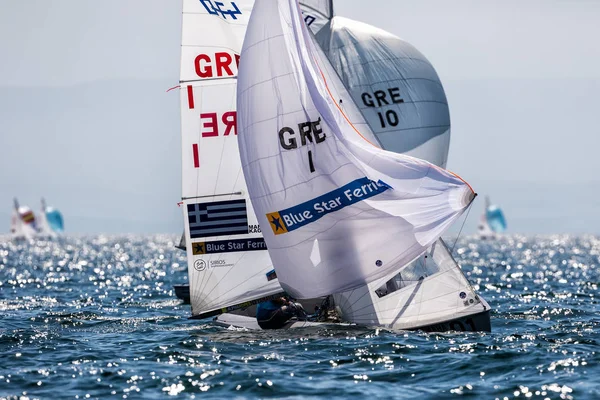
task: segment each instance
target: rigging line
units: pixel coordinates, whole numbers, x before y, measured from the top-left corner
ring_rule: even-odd
[[[459,239],[465,224],[468,217],[472,208],[473,201],[471,201],[471,203],[468,208],[467,213],[464,219],[458,234],[452,247],[450,250],[450,254],[453,259],[452,253],[453,254],[455,246],[456,246],[458,239]]]
[[[238,192],[236,192],[220,194],[216,194],[199,196],[182,197],[181,200],[201,199],[206,198],[215,197],[219,197],[237,195],[243,195],[242,191]]]
[[[230,79],[235,80],[237,80],[237,76],[226,76],[226,77],[206,78],[198,79],[184,80],[180,80],[179,83],[181,84],[185,83],[198,82],[205,82],[218,81]]]

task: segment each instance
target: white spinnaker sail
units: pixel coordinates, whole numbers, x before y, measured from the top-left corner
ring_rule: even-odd
[[[448,155],[450,139],[450,120],[448,104],[443,87],[435,70],[431,64],[417,49],[407,42],[388,32],[364,23],[337,16],[316,34],[317,41],[325,52],[384,149],[417,157],[445,168]]]
[[[321,30],[333,17],[333,0],[300,0],[299,2],[302,12],[304,20],[311,30],[315,34]]]
[[[474,193],[462,179],[425,161],[382,150],[368,142],[348,121],[339,104],[352,102],[334,93],[335,85],[327,85],[317,64],[319,54],[302,18],[296,0],[258,0],[255,4],[243,47],[238,83],[238,138],[243,167],[251,198],[282,287],[296,298],[315,297],[358,287],[374,280],[381,279],[398,270],[426,251],[462,213],[472,201]]]
[[[197,0],[183,0],[181,73],[180,78],[182,141],[182,194],[192,312],[194,316],[282,292],[278,282],[270,272],[273,268],[253,210],[249,200],[240,161],[236,133],[236,91],[239,56],[249,16],[254,2],[246,0],[225,1]]]

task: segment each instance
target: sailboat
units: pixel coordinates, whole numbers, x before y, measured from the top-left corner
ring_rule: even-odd
[[[213,39],[206,32],[198,31],[198,26],[204,26],[208,29],[217,30],[229,39],[234,39],[222,47],[223,50],[236,50],[236,45],[240,46],[241,40],[238,36],[243,33],[249,10],[254,2],[232,2],[227,6],[222,4],[218,6],[209,2],[192,2],[188,4],[184,1],[183,31],[181,92],[182,96],[182,125],[184,162],[183,166],[184,194],[184,202],[196,199],[209,199],[213,197],[221,197],[219,191],[213,190],[211,195],[211,190],[197,189],[201,185],[196,185],[196,196],[186,196],[186,182],[190,183],[189,176],[194,177],[194,171],[186,171],[186,156],[192,156],[194,168],[199,162],[199,148],[206,148],[209,139],[217,146],[213,146],[213,157],[203,157],[204,165],[208,168],[213,168],[213,172],[219,170],[217,174],[225,177],[229,174],[235,176],[237,180],[241,173],[241,167],[234,162],[231,168],[227,171],[219,169],[224,157],[232,160],[238,149],[233,150],[231,141],[227,142],[233,135],[222,134],[221,142],[217,143],[215,132],[217,123],[222,121],[224,125],[227,125],[225,118],[215,121],[213,113],[202,113],[210,110],[212,106],[208,100],[212,100],[210,93],[203,86],[209,87],[223,82],[214,82],[223,79],[229,79],[227,90],[221,90],[220,93],[225,100],[230,99],[235,85],[235,70],[228,77],[218,77],[220,70],[222,75],[229,73],[226,67],[229,58],[235,58],[237,67],[238,53],[228,57],[219,51],[218,45],[214,50],[212,45]],[[246,272],[248,268],[247,257],[244,253],[250,254],[242,248],[236,251],[240,257],[235,264],[223,265],[222,274],[214,270],[213,262],[224,264],[219,258],[223,255],[231,256],[225,252],[219,253],[224,248],[218,245],[224,242],[229,245],[228,239],[241,237],[234,234],[223,237],[208,238],[208,246],[202,247],[207,242],[199,242],[201,247],[191,251],[192,257],[188,249],[188,268],[192,290],[192,293],[196,293],[196,300],[192,299],[192,313],[195,318],[203,318],[249,306],[265,299],[280,295],[281,288],[277,283],[277,275],[273,269],[266,271],[267,281],[256,280],[252,282],[245,281],[236,288],[226,285],[227,275],[232,276],[242,269]],[[370,142],[380,145],[380,141],[370,130],[367,123],[358,109],[350,99],[351,98],[340,80],[330,79],[330,84],[335,91],[340,94],[340,106],[344,108],[345,114]],[[314,29],[316,25],[310,24],[315,10],[320,10],[322,15],[328,20],[333,16],[331,2],[323,1],[314,2],[316,8],[305,7],[304,0],[301,4],[306,23]],[[430,260],[435,259],[446,266],[456,267],[456,263],[443,260],[451,259],[443,243],[437,246],[433,246],[428,250]],[[478,330],[486,330],[479,322],[475,327],[473,321],[454,321],[454,325],[432,327],[439,330],[457,329]],[[467,281],[466,291],[455,292],[451,293],[458,296],[462,299],[461,308],[473,303],[482,304],[476,294],[471,290]],[[223,323],[252,327],[252,322],[227,313],[218,318]],[[410,286],[409,274],[410,268],[405,268],[405,276],[401,277],[396,275],[384,283],[388,289],[393,286],[391,280],[396,280],[396,288],[402,288],[402,281],[405,285]],[[189,216],[189,209],[183,209],[186,217],[186,238],[182,238],[181,243],[191,243],[190,228],[187,224],[192,222]],[[255,233],[249,237],[257,238],[261,236],[259,225],[248,225],[248,232]],[[326,76],[337,75],[330,63],[323,63]],[[380,316],[365,322],[377,325],[383,325],[385,320]],[[231,193],[241,195],[245,193],[243,185],[238,185],[239,191],[233,190],[224,196],[233,197]],[[192,110],[190,121],[195,121],[195,125],[186,123],[186,108]],[[199,279],[200,273],[210,269],[210,279]],[[451,276],[444,268],[434,268],[431,273],[440,272],[444,275]],[[458,281],[458,287],[465,283],[453,276],[443,286],[449,286],[448,282]],[[347,312],[348,307],[340,309],[347,319],[352,321],[352,315]],[[204,105],[196,106],[198,93],[203,95]],[[260,271],[259,275],[269,268],[272,268],[269,261],[269,267],[260,269],[253,262],[254,271]],[[200,113],[200,119],[210,118],[199,128],[196,122]],[[409,328],[419,327],[414,324],[405,325],[391,324],[386,325]],[[231,293],[222,294],[221,287],[226,292],[244,292],[236,297],[232,296]],[[195,138],[197,142],[186,143],[186,136]],[[210,51],[202,51],[204,47],[213,50],[215,56],[211,58]],[[184,73],[186,62],[188,72],[193,71],[197,75]],[[384,298],[388,304],[396,295]],[[212,304],[207,303],[206,298],[215,299]],[[382,290],[374,290],[378,295],[382,295]],[[190,18],[186,17],[186,13],[196,15]],[[323,25],[314,30],[318,32],[323,29]],[[408,307],[399,307],[397,303],[395,309],[405,309]],[[245,197],[246,205],[250,204],[249,198]],[[202,218],[192,221],[197,223],[202,222]],[[221,157],[215,156],[220,148]],[[211,134],[204,134],[202,127],[205,131],[209,130]],[[433,257],[434,247],[441,250],[435,250],[436,257]],[[361,288],[351,290],[357,294]],[[191,54],[186,56],[186,50],[191,50]],[[263,297],[258,297],[270,293],[274,295]],[[350,303],[341,301],[342,306]],[[420,264],[418,260],[410,265]],[[201,192],[209,195],[198,196]],[[229,126],[224,126],[225,134]],[[214,239],[219,239],[216,247]],[[319,54],[320,58],[325,58],[323,54]],[[210,60],[214,60],[214,65],[210,64]],[[210,188],[212,180],[207,182]],[[365,299],[369,299],[369,296],[361,296]],[[209,76],[216,71],[216,76]],[[346,104],[343,104],[342,99],[346,99]],[[464,278],[461,273],[457,278]],[[211,214],[206,210],[205,216]],[[205,248],[212,252],[207,254]],[[398,294],[402,293],[401,289],[397,290]],[[336,297],[343,300],[338,293]],[[489,310],[488,312],[488,327],[489,325]],[[235,110],[235,106],[228,108]],[[431,286],[428,281],[426,287]],[[186,31],[191,34],[186,36]],[[199,17],[202,13],[205,17]],[[189,68],[193,63],[193,69]],[[215,282],[221,275],[221,279]],[[469,311],[463,314],[469,315]],[[449,317],[446,312],[445,318]],[[196,183],[200,182],[197,178]],[[238,302],[244,299],[242,303]],[[204,108],[208,104],[208,108]],[[425,255],[425,259],[429,256]]]
[[[450,117],[444,89],[431,63],[414,47],[391,33],[360,22],[336,16],[316,34],[316,39],[327,55],[376,137],[376,144],[384,149],[424,159],[442,168],[446,167],[450,138]],[[447,328],[467,330],[489,330],[489,306],[475,292],[448,250],[441,238],[427,253],[404,268],[402,272],[385,280],[334,296],[340,314],[347,320],[365,324],[378,324],[400,328],[413,326],[413,318],[421,319],[421,324],[445,321]],[[435,303],[428,300],[427,290],[436,279],[443,285],[435,289],[438,295]],[[421,301],[410,297],[411,287],[417,290]],[[423,318],[426,309],[435,310],[435,315]],[[455,302],[457,295],[464,296],[462,304]],[[473,322],[472,314],[483,314]],[[410,311],[418,309],[412,317]],[[398,296],[406,291],[404,298]],[[455,320],[451,326],[446,322]]]
[[[64,231],[64,223],[62,215],[58,210],[52,207],[48,207],[44,198],[41,198],[41,207],[39,217],[39,221],[37,229],[38,236],[47,237],[56,237],[56,235]]]
[[[16,240],[32,239],[36,235],[37,229],[35,216],[32,210],[26,206],[20,206],[16,197],[13,201],[13,209],[11,217],[11,225],[10,229],[12,238]]]
[[[467,183],[455,175],[423,160],[382,150],[357,129],[356,113],[347,111],[355,106],[352,99],[337,91],[339,76],[330,73],[329,62],[309,35],[295,0],[273,2],[257,1],[245,41],[239,77],[238,124],[241,157],[250,196],[261,226],[270,226],[264,233],[281,285],[286,291],[299,298],[367,289],[396,284],[397,289],[384,294],[372,291],[385,300],[378,301],[379,311],[367,313],[379,319],[359,322],[404,329],[460,330],[489,330],[489,306],[472,289],[439,237],[464,211],[472,202],[475,194]],[[426,272],[412,279],[390,281],[416,264]],[[357,322],[356,315],[344,315],[345,319]],[[399,96],[389,92],[392,99]]]
[[[482,213],[478,227],[478,232],[480,239],[484,240],[489,239],[496,239],[499,234],[505,232],[507,225],[503,212],[497,205],[491,204],[489,197],[486,196],[484,213]]]
[[[255,1],[250,0],[223,2],[183,0],[180,87],[182,143],[182,205],[185,229],[178,247],[186,250],[188,261],[188,285],[175,285],[175,292],[178,297],[191,304],[193,318],[204,318],[242,309],[251,311],[252,305],[283,295],[283,290],[279,284],[263,239],[262,232],[252,208],[240,162],[237,139],[236,106],[237,67],[248,20]],[[315,299],[305,304],[306,309],[312,309],[324,299]],[[322,10],[315,1],[310,12]]]
[[[204,318],[243,308],[280,296],[284,292],[279,284],[255,214],[249,200],[247,186],[241,166],[237,140],[236,95],[239,55],[254,1],[240,0],[225,2],[183,0],[180,88],[182,143],[182,207],[184,218],[189,287],[192,318]]]

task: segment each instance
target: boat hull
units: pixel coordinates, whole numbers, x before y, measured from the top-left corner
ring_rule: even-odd
[[[465,332],[491,332],[490,309],[479,313],[461,317],[451,320],[409,329],[412,330],[420,330],[426,332],[448,332],[452,331]]]
[[[190,304],[190,289],[189,285],[185,284],[186,285],[174,285],[173,288],[174,288],[176,297],[182,300],[184,304]]]
[[[243,315],[226,313],[214,318],[213,323],[219,326],[226,327],[230,327],[243,328],[251,330],[263,330],[258,324],[256,318]],[[294,329],[301,328],[318,327],[340,325],[342,324],[323,322],[301,321],[294,318],[284,325],[280,330]]]
[[[407,329],[411,331],[438,332],[491,332],[490,310],[489,309],[480,313],[462,317],[451,320],[429,325]],[[226,313],[217,317],[212,321],[217,325],[227,327],[232,327],[243,328],[253,330],[261,330],[255,318],[244,315]],[[341,323],[315,322],[292,320],[281,329],[291,329],[321,326],[346,326],[355,324]]]

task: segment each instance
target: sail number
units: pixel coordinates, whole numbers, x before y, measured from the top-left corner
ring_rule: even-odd
[[[206,78],[223,77],[232,77],[237,76],[237,69],[239,65],[240,55],[233,53],[221,52],[217,52],[213,54],[199,54],[194,61],[194,68],[198,77],[206,79]]]
[[[302,146],[307,146],[308,142],[318,144],[324,142],[327,137],[321,126],[321,117],[316,121],[309,121],[298,124],[298,134],[290,127],[284,127],[280,129],[278,134],[281,147],[286,150],[292,150]],[[311,150],[309,150],[308,155],[309,169],[311,173],[315,172],[315,168]]]
[[[399,87],[388,88],[387,91],[379,90],[375,91],[372,93],[366,92],[362,93],[361,97],[364,105],[368,107],[379,108],[391,105],[404,103],[404,99],[401,97]],[[380,111],[377,112],[382,129],[389,126],[396,127],[399,123],[399,118],[397,112],[393,108],[384,112]]]
[[[234,1],[230,2],[230,5],[227,10],[223,8],[224,2],[215,1],[209,0],[199,0],[209,14],[214,15],[220,15],[223,19],[227,19],[228,16],[235,20],[237,19],[237,15],[241,15],[242,13]]]
[[[316,18],[310,15],[306,14],[303,13],[305,24],[310,27],[316,20]]]
[[[203,130],[202,131],[202,137],[212,137],[219,136],[219,129],[218,120],[219,118],[225,127],[223,136],[228,136],[231,132],[233,135],[237,135],[236,127],[236,123],[237,115],[235,111],[229,111],[222,114],[220,117],[220,119],[218,114],[214,112],[210,113],[201,113],[200,117]]]
[[[200,133],[203,138],[225,136],[236,136],[237,132],[236,128],[237,122],[237,112],[232,110],[221,113],[214,112],[200,113]],[[192,143],[192,159],[194,168],[200,168],[200,158],[199,143]],[[191,110],[195,109],[196,105],[195,106],[194,90],[192,86],[188,85],[186,89],[187,93],[188,107]]]

